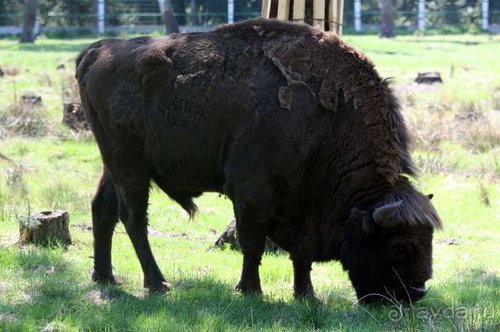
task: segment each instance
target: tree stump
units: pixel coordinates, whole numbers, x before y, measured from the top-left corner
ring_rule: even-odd
[[[422,73],[418,73],[418,75],[416,79],[415,78],[415,83],[420,84],[428,84],[439,83],[443,83],[443,81],[441,77],[439,72],[424,72]]]
[[[239,243],[237,239],[236,220],[233,219],[219,237],[211,248],[216,248],[223,249],[227,246],[233,250],[241,250]],[[266,246],[265,250],[268,252],[278,252],[283,250],[277,245],[271,239],[267,238],[266,241]]]
[[[69,229],[69,214],[65,211],[56,210],[54,211],[44,211],[37,214],[33,217],[29,216],[20,221],[20,244],[27,244],[31,243],[44,246],[61,244],[65,246],[71,244],[71,239]]]
[[[22,95],[21,98],[21,103],[25,105],[35,106],[39,107],[43,105],[41,96],[33,95]]]
[[[89,129],[89,125],[86,119],[86,117],[83,109],[81,103],[64,103],[63,114],[63,123],[67,125],[72,129],[76,131],[83,131]]]

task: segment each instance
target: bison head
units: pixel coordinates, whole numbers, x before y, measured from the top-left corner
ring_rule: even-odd
[[[438,215],[430,203],[430,197],[417,193],[395,200],[393,195],[391,201],[386,200],[382,203],[368,204],[361,208],[354,208],[349,218],[349,230],[341,251],[341,260],[344,267],[348,272],[358,298],[365,303],[369,303],[386,300],[393,300],[411,302],[419,299],[426,293],[425,282],[432,277],[432,245],[433,229],[441,225]]]

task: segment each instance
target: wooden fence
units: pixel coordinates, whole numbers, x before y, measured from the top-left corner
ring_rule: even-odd
[[[312,7],[312,25],[320,29],[328,31],[334,31],[341,36],[342,32],[343,10],[344,0],[313,0]],[[262,0],[262,16],[268,18],[276,18],[280,20],[288,20],[298,22],[305,22],[306,18],[306,0]]]

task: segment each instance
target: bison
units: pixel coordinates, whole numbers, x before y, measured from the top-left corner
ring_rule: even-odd
[[[148,194],[151,180],[193,217],[197,208],[192,199],[206,192],[220,192],[232,200],[243,257],[242,274],[236,288],[245,294],[261,292],[259,268],[267,236],[290,254],[294,272],[294,296],[314,296],[310,275],[312,262],[339,260],[349,276],[358,298],[370,302],[382,297],[415,301],[425,295],[425,283],[432,275],[432,238],[434,229],[441,227],[441,222],[428,197],[416,190],[411,180],[416,174],[408,149],[409,136],[396,99],[387,82],[379,76],[372,63],[360,52],[346,44],[335,34],[322,32],[309,26],[262,19],[255,19],[232,25],[223,25],[210,32],[178,34],[157,38],[105,39],[91,45],[78,56],[76,74],[86,115],[102,156],[104,171],[92,204],[94,247],[93,281],[115,283],[111,262],[111,244],[114,227],[119,218],[123,222],[142,266],[145,287],[152,291],[165,291],[170,288],[157,265],[148,242],[147,227]]]

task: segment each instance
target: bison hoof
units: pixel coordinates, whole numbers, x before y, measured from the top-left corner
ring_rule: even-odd
[[[316,299],[316,295],[313,289],[297,290],[298,289],[294,290],[294,298],[299,299]]]
[[[114,285],[118,284],[118,283],[112,274],[102,274],[96,271],[94,271],[92,275],[92,280],[97,283],[102,284],[109,284]]]
[[[154,286],[146,285],[144,286],[148,289],[149,293],[165,293],[171,290],[171,284],[170,284],[165,281],[163,281],[159,284]]]
[[[240,281],[235,287],[235,290],[240,292],[245,295],[248,295],[253,294],[258,295],[262,294],[262,288],[261,290],[260,286],[256,286],[252,287],[245,285]]]

